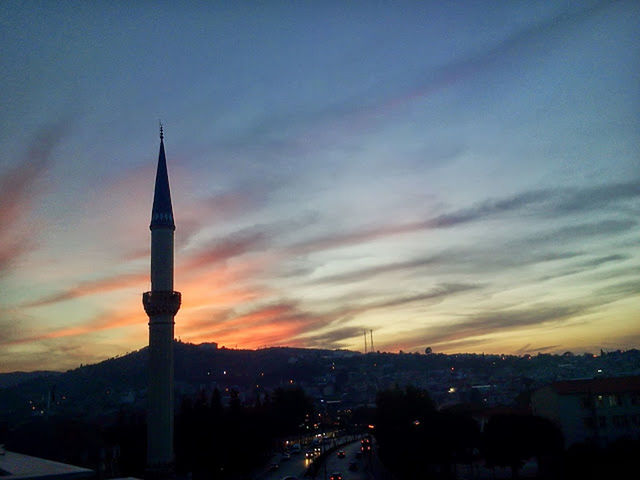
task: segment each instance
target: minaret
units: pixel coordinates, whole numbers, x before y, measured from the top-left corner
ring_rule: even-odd
[[[145,479],[166,479],[172,477],[174,460],[173,451],[173,394],[174,372],[173,359],[174,317],[180,307],[181,299],[180,293],[173,290],[174,222],[163,139],[163,129],[160,125],[160,147],[150,228],[151,232],[151,291],[143,293],[143,306],[149,318],[148,397],[147,426],[147,468]]]

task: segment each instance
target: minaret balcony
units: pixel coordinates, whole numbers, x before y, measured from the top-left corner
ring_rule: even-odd
[[[181,304],[181,293],[176,291],[149,291],[143,293],[143,304],[145,311],[150,318],[161,315],[168,314],[175,315],[179,309]]]

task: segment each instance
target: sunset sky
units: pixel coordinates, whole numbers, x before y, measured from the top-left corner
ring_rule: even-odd
[[[539,1],[503,2],[108,2],[0,2],[0,371],[72,368],[145,347],[149,329],[140,296],[149,286],[149,225],[159,141],[157,120],[162,119],[176,224],[176,289],[182,292],[183,305],[176,318],[176,338],[195,343],[213,341],[234,349],[273,346],[364,349],[363,329],[373,330],[375,350],[497,353],[578,352],[640,347],[640,2]]]

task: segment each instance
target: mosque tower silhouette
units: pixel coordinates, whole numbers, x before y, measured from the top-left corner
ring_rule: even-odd
[[[148,377],[147,444],[147,465],[145,478],[149,480],[165,480],[174,477],[173,430],[174,426],[173,397],[174,373],[173,348],[174,336],[174,318],[181,305],[181,293],[173,290],[174,250],[174,233],[175,229],[165,153],[163,129],[161,124],[160,129],[160,146],[150,227],[151,233],[151,291],[143,293],[143,303],[145,311],[149,318]]]

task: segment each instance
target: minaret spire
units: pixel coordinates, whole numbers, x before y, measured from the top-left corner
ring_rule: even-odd
[[[155,185],[152,213],[152,217],[150,227],[152,230],[160,227],[167,227],[175,229],[169,184],[167,166],[163,139],[164,139],[163,127],[160,123],[160,146]]]
[[[149,318],[148,403],[147,422],[147,467],[145,475],[146,480],[168,480],[174,478],[173,427],[174,418],[173,407],[174,369],[173,362],[174,318],[181,304],[181,293],[173,290],[174,246],[174,223],[165,153],[163,128],[160,124],[160,144],[151,221],[151,290],[143,294],[143,306]]]

